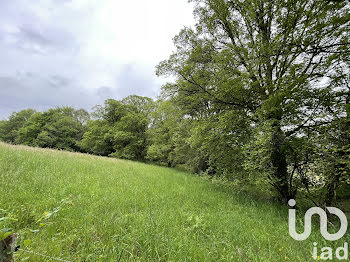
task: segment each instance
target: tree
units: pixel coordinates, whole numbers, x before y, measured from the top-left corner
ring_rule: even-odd
[[[129,105],[135,107],[138,111],[146,116],[150,116],[148,115],[154,110],[155,104],[154,106],[154,102],[151,98],[139,96],[137,95],[130,95],[121,100],[121,103],[127,105]]]
[[[35,110],[31,109],[26,109],[28,110],[20,110],[22,111],[12,113],[8,120],[6,122],[5,120],[0,122],[0,139],[5,142],[10,143],[16,143],[16,141],[18,134],[19,129],[25,126],[32,115],[35,114]]]
[[[326,192],[324,201],[327,206],[331,205],[335,198],[336,192],[341,183],[345,183],[350,186],[350,78],[349,74],[350,70],[350,61],[349,52],[343,57],[344,62],[337,65],[336,70],[341,73],[333,77],[332,80],[332,84],[334,87],[334,91],[335,103],[329,106],[334,119],[330,125],[321,130],[320,134],[322,147],[319,154],[322,165],[321,164],[319,169],[323,169],[327,172],[324,176],[326,181]],[[350,194],[350,187],[348,191]]]
[[[157,69],[157,75],[173,75],[176,79],[175,83],[166,85],[164,89],[184,105],[189,114],[198,115],[198,112],[210,110],[228,110],[240,114],[249,120],[253,131],[250,143],[246,148],[248,156],[260,156],[248,158],[246,165],[251,167],[258,166],[278,194],[279,199],[285,204],[291,198],[295,198],[296,191],[293,182],[297,172],[288,172],[293,169],[289,154],[294,145],[290,143],[294,137],[307,135],[307,130],[329,123],[328,105],[332,102],[332,86],[329,80],[345,74],[335,69],[337,64],[342,63],[344,53],[348,53],[349,43],[348,34],[350,17],[349,4],[345,1],[319,1],[287,0],[283,1],[251,0],[240,1],[210,0],[193,0],[195,7],[194,13],[197,21],[195,29],[185,28],[175,38],[176,52],[167,60],[160,63]]]
[[[80,145],[84,151],[98,155],[107,156],[114,152],[112,139],[112,135],[110,133],[110,126],[106,120],[100,119],[92,120],[88,121],[87,126],[87,130],[84,134]]]
[[[160,163],[167,164],[169,167],[175,165],[174,160],[170,156],[173,151],[174,147],[174,143],[172,139],[177,128],[181,122],[182,116],[181,108],[177,107],[172,101],[168,100],[169,101],[157,100],[156,103],[155,110],[150,114],[151,119],[150,126],[147,132],[147,137],[148,143],[147,154],[146,158],[152,161]]]
[[[125,116],[120,119],[120,121],[116,123],[113,129],[113,141],[115,152],[110,155],[120,158],[139,160],[143,160],[145,155],[146,145],[146,133],[148,122],[148,120],[143,114],[135,112],[128,112]]]
[[[41,113],[36,113],[29,118],[27,124],[18,131],[18,136],[16,142],[23,144],[48,148],[53,148],[77,151],[81,150],[79,143],[85,131],[85,126],[80,122],[82,114],[86,118],[88,114],[84,109],[76,110],[70,107],[61,107],[63,108],[49,109],[48,111]]]
[[[88,123],[88,131],[83,135],[82,146],[86,151],[98,154],[128,159],[143,160],[146,150],[146,132],[149,121],[148,115],[153,109],[153,102],[150,98],[135,96],[130,96],[120,101],[112,99],[106,100],[103,106],[100,105],[95,107],[95,110],[92,115],[96,118]]]
[[[36,112],[38,113],[33,114],[28,120],[27,124],[20,129],[19,129],[18,133],[18,137],[16,139],[16,143],[31,146],[37,146],[36,141],[37,138],[40,133],[42,128],[45,123],[46,119],[45,118],[41,112]]]

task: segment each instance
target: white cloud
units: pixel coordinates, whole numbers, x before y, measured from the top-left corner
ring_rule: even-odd
[[[185,0],[136,0],[132,1],[110,0],[37,0],[30,4],[26,0],[0,1],[0,47],[2,51],[0,55],[0,118],[7,117],[11,110],[17,110],[28,107],[40,108],[59,105],[92,106],[108,96],[119,98],[136,92],[141,95],[154,96],[159,92],[160,86],[164,81],[155,77],[154,66],[169,56],[173,49],[172,39],[184,25],[192,25],[192,6]],[[63,86],[57,91],[59,84]]]

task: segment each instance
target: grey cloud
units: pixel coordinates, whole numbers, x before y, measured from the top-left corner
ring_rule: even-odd
[[[58,75],[46,77],[36,76],[32,76],[25,74],[19,77],[0,77],[0,118],[5,118],[12,112],[27,108],[33,108],[39,110],[45,110],[52,107],[59,106],[72,106],[76,108],[83,108],[90,109],[96,102],[93,92],[87,90],[74,81]]]
[[[48,82],[49,85],[55,88],[61,88],[69,85],[73,80],[63,76],[57,75],[53,75],[49,77]]]
[[[48,54],[49,52],[66,51],[75,51],[78,49],[78,45],[71,34],[65,30],[53,27],[39,28],[37,26],[33,26],[25,24],[22,24],[17,27],[15,32],[7,32],[3,29],[0,28],[0,32],[3,36],[2,40],[8,38],[12,39],[11,43],[12,47],[18,48],[30,53],[33,52],[39,54]]]
[[[25,25],[21,25],[19,28],[18,38],[22,38],[24,42],[31,42],[36,43],[43,46],[46,46],[52,44],[49,42],[51,42],[48,38],[44,37],[42,33],[35,29]]]
[[[62,5],[62,1],[52,4],[47,1],[37,0],[36,6],[32,6],[25,0],[12,0],[10,1],[0,1],[0,47],[3,51],[0,55],[0,119],[7,117],[12,112],[27,108],[33,108],[39,110],[45,110],[51,107],[67,105],[89,109],[96,103],[96,99],[92,91],[88,89],[80,81],[74,80],[72,76],[84,78],[84,73],[79,66],[78,59],[79,43],[69,27],[62,21],[51,18],[51,8],[57,8]],[[67,19],[74,19],[73,14],[68,14]]]
[[[118,93],[118,97],[124,97],[130,94],[136,94],[144,96],[154,97],[156,94],[152,89],[155,85],[154,81],[152,77],[149,77],[153,74],[148,74],[144,72],[139,69],[133,64],[129,64],[124,67],[119,74],[117,78],[117,85],[116,83],[117,88],[116,92]]]
[[[153,78],[149,75],[143,71],[134,64],[126,64],[120,71],[117,75],[114,86],[103,86],[99,87],[96,91],[96,95],[103,100],[111,98],[116,99],[121,99],[131,94],[135,94],[143,96],[154,97],[156,96],[156,92],[152,89],[155,85]]]
[[[101,86],[103,87],[99,87],[96,92],[97,96],[102,99],[105,100],[109,98],[113,98],[116,94],[115,90],[111,87]]]
[[[115,86],[103,86],[96,89],[88,89],[80,85],[78,81],[59,74],[45,76],[28,72],[19,73],[15,76],[0,76],[0,120],[6,117],[12,112],[27,108],[33,108],[39,110],[46,110],[49,108],[57,106],[72,106],[76,108],[81,108],[90,109],[97,104],[101,104],[105,100],[110,98],[117,99],[121,99],[131,94],[136,94],[144,96],[155,97],[155,92],[151,90],[154,85],[153,79],[137,69],[135,65],[126,65],[117,76]]]
[[[50,15],[53,9],[57,9],[61,5],[63,1],[57,2],[56,5],[47,1],[43,1],[37,0],[34,7],[42,7],[41,9],[34,11],[30,6],[28,2],[23,0],[13,0],[9,1],[0,1],[0,40],[4,41],[8,40],[9,48],[14,48],[23,50],[29,52],[33,52],[37,54],[46,54],[49,52],[65,51],[70,50],[75,52],[78,48],[78,44],[69,27],[60,21],[49,20],[42,18]]]
[[[119,36],[117,30],[106,20],[96,25],[101,17],[97,19],[95,11],[105,0],[86,1],[76,2],[69,0],[36,0],[35,3],[30,3],[26,0],[0,0],[0,54],[0,119],[8,117],[11,112],[27,108],[33,108],[37,110],[45,110],[52,107],[65,105],[88,109],[98,104],[109,98],[120,99],[131,94],[155,97],[159,89],[159,83],[155,83],[154,68],[148,61],[140,59],[139,64],[133,56],[133,50],[125,50],[126,55],[119,60],[119,53],[103,52],[105,46],[111,49],[111,41]]]

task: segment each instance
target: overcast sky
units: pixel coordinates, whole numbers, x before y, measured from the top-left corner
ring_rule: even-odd
[[[160,88],[165,79],[160,79],[155,76],[155,66],[162,60],[166,59],[174,49],[172,39],[183,26],[193,24],[192,7],[186,0],[42,0],[30,1],[26,0],[0,0],[0,120],[8,117],[11,112],[27,108],[42,110],[52,107],[66,105],[78,108],[82,107],[88,109],[108,98],[120,99],[130,94],[136,94],[155,98],[159,94]]]

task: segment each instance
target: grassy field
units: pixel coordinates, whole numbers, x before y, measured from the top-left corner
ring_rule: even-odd
[[[313,242],[317,242],[319,247],[328,246],[342,246],[345,240],[349,242],[349,237],[332,243],[325,241],[315,230],[308,240],[300,242],[292,239],[288,232],[288,208],[262,200],[255,200],[230,188],[178,170],[134,162],[59,151],[7,145],[0,142],[0,218],[0,228],[11,228],[19,234],[19,243],[23,249],[71,261],[313,261],[312,254]],[[16,261],[49,261],[37,255],[18,251],[15,256]]]

